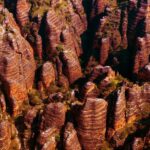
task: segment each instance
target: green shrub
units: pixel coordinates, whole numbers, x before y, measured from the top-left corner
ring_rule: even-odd
[[[33,105],[39,105],[43,102],[42,101],[40,97],[40,95],[38,91],[34,89],[30,90],[28,94],[30,103]]]
[[[34,18],[38,16],[38,15],[42,16],[48,11],[50,4],[51,0],[45,0],[41,2],[42,1],[36,0],[30,0],[31,5],[31,9],[30,13],[32,18]]]
[[[56,50],[59,52],[65,51],[64,50],[64,48],[62,44],[60,44],[56,46]]]
[[[2,24],[5,18],[6,17],[2,14],[0,14],[0,24]]]
[[[55,137],[56,142],[59,142],[60,140],[60,135],[58,133]]]

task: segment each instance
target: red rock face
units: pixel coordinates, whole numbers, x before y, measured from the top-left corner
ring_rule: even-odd
[[[83,99],[87,98],[88,97],[95,97],[95,98],[99,95],[99,91],[96,85],[97,84],[95,84],[92,82],[87,82],[84,86],[82,90]]]
[[[124,127],[126,123],[125,116],[126,103],[125,100],[125,87],[122,87],[118,93],[117,93],[118,95],[116,103],[115,115],[114,122],[114,129],[117,130]]]
[[[66,65],[64,68],[65,69],[64,72],[67,77],[68,77],[70,84],[74,83],[77,79],[81,78],[82,76],[81,65],[80,67],[79,61],[75,52],[74,52],[69,49],[68,50],[64,50],[62,53],[62,58],[64,62]]]
[[[133,71],[134,73],[138,73],[138,71],[144,67],[149,61],[149,51],[147,47],[146,40],[147,39],[142,38],[138,38],[137,43],[137,51],[134,62],[134,66]]]
[[[24,119],[24,123],[26,127],[31,129],[32,127],[33,122],[37,115],[37,110],[33,108],[31,108],[25,115]]]
[[[50,10],[47,14],[47,20],[46,18],[47,25],[46,29],[47,35],[48,36],[47,39],[48,40],[47,45],[47,54],[53,55],[57,53],[56,48],[57,46],[60,42],[60,36],[62,24],[62,21],[58,21],[60,20],[58,19],[56,14],[54,10]]]
[[[148,115],[150,105],[149,98],[149,84],[145,84],[141,87],[140,87],[136,85],[134,85],[131,89],[130,87],[128,91],[127,104],[127,114],[126,112],[128,123],[131,123],[135,121],[136,120],[137,120],[143,116],[143,117]]]
[[[71,150],[76,150],[123,149],[143,150],[149,148],[149,132],[150,98],[150,67],[149,69],[150,47],[149,2],[144,0],[130,0],[129,2],[112,0],[93,0],[89,1],[83,0],[6,0],[0,2],[0,149],[5,150],[28,150],[32,149],[41,150],[54,150],[58,149]]]
[[[91,18],[93,18],[98,15],[104,12],[104,11],[106,7],[109,3],[109,1],[107,0],[97,0],[93,1],[93,6]],[[115,4],[115,1],[114,2]]]
[[[138,78],[143,81],[150,81],[150,63],[146,65],[139,71],[138,75]]]
[[[23,135],[22,144],[22,149],[30,149],[31,145],[30,143],[33,143],[31,142],[34,135],[34,133],[32,133],[32,129],[34,125],[33,125],[37,116],[38,112],[39,111],[35,108],[32,108],[28,110],[24,116],[23,123],[24,121],[24,129],[23,133],[22,137]]]
[[[56,47],[64,43],[65,46],[74,50],[72,51],[76,51],[78,56],[81,55],[81,50],[82,52],[81,46],[81,42],[79,38],[78,37],[82,35],[82,34],[86,29],[87,24],[86,21],[86,17],[85,17],[83,8],[80,1],[68,1],[66,2],[59,2],[55,7],[51,7],[55,9],[53,9],[48,12],[47,17],[47,31],[46,31],[48,34],[47,38],[49,42],[48,42],[47,46],[47,50],[49,54],[57,53],[56,52]],[[63,3],[67,3],[66,4],[62,10],[61,5],[63,8]],[[59,13],[62,13],[62,16],[59,16]],[[62,33],[62,39],[61,41],[60,37]],[[58,11],[58,14],[55,12]],[[74,29],[72,28],[74,25]],[[80,26],[79,28],[77,27]],[[62,30],[65,29],[64,31]]]
[[[149,130],[146,135],[145,142],[145,148],[149,148],[149,144],[150,136],[150,130]]]
[[[65,118],[66,108],[63,104],[64,103],[52,103],[48,105],[47,105],[44,110],[42,117],[40,128],[41,130],[45,130],[51,127],[55,127],[59,129],[60,128],[64,125]]]
[[[117,147],[123,145],[124,141],[125,141],[126,137],[120,137],[126,125],[126,107],[125,92],[125,88],[124,86],[122,87],[117,91],[116,96],[116,101],[115,98],[112,102],[110,99],[109,105],[108,107],[110,112],[108,114],[108,122],[110,129],[108,131],[108,138],[112,138],[114,140]],[[112,112],[111,110],[112,108]]]
[[[51,150],[55,150],[57,143],[58,138],[60,138],[60,130],[63,126],[65,121],[66,108],[64,104],[62,103],[50,103],[50,104],[46,106],[42,114],[41,118],[40,127],[40,131],[37,140],[38,147],[43,149],[45,150],[49,150],[49,147]]]
[[[2,9],[1,13],[6,16],[6,19],[3,21],[8,23],[6,27],[4,23],[1,27],[2,32],[1,33],[1,51],[0,60],[1,64],[0,69],[1,74],[0,72],[1,79],[4,85],[5,90],[9,99],[12,109],[14,116],[16,113],[17,115],[20,108],[18,107],[22,106],[23,101],[27,100],[28,99],[27,95],[27,91],[32,88],[34,77],[35,64],[33,56],[33,51],[30,45],[29,44],[21,35],[17,25],[16,25],[14,20],[10,13],[6,10]],[[12,30],[12,32],[6,32],[7,29]]]
[[[141,5],[141,6],[137,11],[136,15],[135,15],[133,19],[132,17],[132,22],[133,23],[129,24],[129,34],[132,35],[133,34],[136,27],[140,21],[141,20],[144,18],[145,14],[145,6],[147,5],[143,6],[145,5]],[[130,23],[130,22],[129,21],[129,23]]]
[[[79,139],[80,142],[83,148],[84,149],[88,150],[93,149],[99,149],[101,144],[104,140],[105,139],[106,123],[106,122],[107,102],[105,100],[96,98],[87,98],[86,102],[84,106],[80,111],[79,115],[77,119],[78,125],[77,131]],[[93,144],[95,145],[93,148]]]
[[[127,11],[126,9],[123,13],[123,18],[122,25],[121,29],[122,27],[121,35],[122,33],[122,46],[125,50],[127,48],[128,44],[127,34],[128,22],[128,17],[127,19],[128,15]]]
[[[41,61],[43,57],[43,44],[42,46],[43,42],[42,44],[42,38],[38,33],[37,31],[34,31],[34,34],[35,42],[33,46],[33,47],[35,50],[35,55],[37,55],[37,56]],[[36,28],[37,28],[37,27],[36,26]],[[35,28],[35,30],[36,30],[36,29]]]
[[[139,107],[140,107],[142,114],[143,117],[148,115],[149,114],[150,102],[150,85],[147,83],[145,83],[142,87],[141,95],[142,99],[139,103],[140,103]]]
[[[139,6],[135,8],[136,4],[131,3],[131,12],[128,13],[133,13],[135,14],[130,17],[129,16],[128,34],[128,38],[129,44],[131,48],[135,49],[135,55],[133,63],[133,72],[136,76],[137,74],[138,79],[142,79],[142,69],[144,69],[144,66],[148,64],[149,62],[149,24],[148,26],[149,18],[149,2],[143,1],[141,1]],[[135,46],[131,41],[136,41],[136,48]],[[147,80],[146,77],[145,80]],[[132,4],[134,5],[133,7]]]
[[[11,136],[10,125],[8,121],[1,121],[0,124],[0,145],[1,149],[8,150],[10,147],[11,140]]]
[[[102,38],[101,42],[100,51],[100,64],[103,65],[105,64],[107,59],[108,59],[108,56],[110,48],[110,42],[109,38]]]
[[[2,113],[6,112],[6,105],[5,98],[3,94],[3,93],[0,92],[0,106]]]
[[[96,67],[94,68],[92,74],[91,72],[90,81],[93,81],[101,77],[102,76],[104,76],[104,81],[103,79],[104,83],[106,80],[106,82],[110,80],[107,80],[115,77],[115,73],[110,66],[106,66],[104,67],[100,65],[96,65],[98,66],[94,66]]]
[[[58,4],[47,13],[46,20],[46,24],[47,42],[46,47],[47,53],[50,58],[54,56],[59,56],[60,52],[62,52],[63,56],[63,65],[65,62],[64,69],[65,69],[64,73],[68,78],[68,79],[71,84],[81,77],[82,76],[81,69],[78,59],[78,57],[82,54],[81,43],[80,37],[86,29],[86,18],[83,12],[84,12],[83,9],[78,1],[70,1],[66,2],[63,2],[67,4],[66,5],[62,10],[61,5],[63,8],[63,4],[61,2]],[[62,13],[62,16],[59,15],[59,13]],[[77,27],[80,26],[79,28]]]
[[[141,98],[141,88],[139,86],[135,85],[134,86],[128,89],[127,92],[127,111],[126,113],[127,121],[129,124],[135,121],[140,113],[139,106],[138,100],[139,102]]]
[[[108,59],[111,53],[114,52],[118,51],[124,48],[127,48],[127,24],[128,26],[127,17],[127,13],[125,10],[121,10],[117,7],[116,2],[117,1],[110,1],[112,2],[106,1],[95,1],[99,7],[100,12],[98,14],[98,9],[97,11],[95,7],[92,8],[92,14],[94,10],[96,14],[95,15],[94,20],[96,20],[95,23],[97,20],[97,25],[95,25],[91,20],[91,24],[93,32],[95,32],[94,36],[94,40],[93,44],[92,53],[93,56],[96,60],[99,59],[99,63],[102,65],[106,65],[108,63]],[[101,3],[105,2],[104,6]],[[105,7],[103,9],[100,7]],[[123,15],[124,13],[124,17]]]
[[[56,143],[57,145],[56,139],[55,139],[58,134],[59,136],[58,130],[55,128],[49,128],[48,130],[41,132],[37,140],[38,144],[39,144],[39,148],[45,150],[55,150],[56,148]]]
[[[74,128],[72,123],[67,123],[64,134],[64,149],[66,150],[70,150],[74,149],[77,150],[81,150],[81,148],[77,135],[76,130]]]
[[[28,0],[18,0],[17,3],[16,9],[17,11],[16,15],[18,22],[21,27],[25,26],[28,22],[29,24],[29,18],[30,4],[26,1]]]
[[[142,139],[143,138],[135,138],[133,142],[132,149],[135,150],[141,150],[143,148],[144,142]]]
[[[41,79],[44,87],[47,88],[51,85],[50,84],[54,83],[55,81],[55,77],[56,79],[55,74],[55,70],[53,64],[49,62],[47,62],[43,64],[42,68]]]
[[[78,57],[82,54],[82,50],[79,44],[78,44],[78,40],[77,42],[74,38],[74,34],[72,29],[68,27],[69,28],[64,29],[61,33],[62,42],[63,42],[66,48],[72,49],[72,51],[75,51]],[[71,48],[74,47],[74,49]],[[79,43],[80,42],[82,41],[79,41]]]

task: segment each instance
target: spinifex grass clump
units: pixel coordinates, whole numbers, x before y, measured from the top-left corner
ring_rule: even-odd
[[[0,24],[2,24],[5,18],[5,16],[1,11],[0,13]]]
[[[67,1],[63,0],[59,2],[54,8],[54,9],[56,13],[59,17],[62,16],[60,17],[64,17],[64,19],[65,19],[67,24],[71,23],[72,19],[71,21],[71,16],[69,10]],[[75,7],[74,10],[75,12]]]
[[[61,1],[56,5],[54,9],[55,9],[56,13],[60,13],[63,9],[67,7],[67,2],[63,0]]]
[[[118,29],[119,22],[120,22],[119,18],[115,17],[118,15],[118,9],[115,8],[110,11],[112,12],[109,12],[107,18],[106,16],[106,21],[102,30],[104,30],[99,33],[100,38],[101,37],[111,37],[113,35],[114,31]]]
[[[106,98],[120,87],[123,85],[121,84],[127,84],[125,85],[131,86],[132,83],[130,81],[123,77],[118,73],[117,73],[115,77],[116,78],[113,78],[109,84],[108,84],[106,88],[104,88],[101,92],[102,97],[105,97]]]
[[[31,13],[31,18],[36,18],[34,17],[41,16],[41,18],[44,14],[44,13],[48,11],[51,1],[52,0],[45,0],[41,1],[37,0],[30,0],[31,5],[32,4],[31,8],[31,12],[30,15]]]
[[[58,44],[60,45],[57,45],[56,50],[59,52],[63,52],[64,50],[64,46],[62,44]]]
[[[28,94],[30,102],[32,105],[38,105],[42,103],[42,101],[40,95],[38,91],[34,89],[33,89],[31,90],[30,90]]]

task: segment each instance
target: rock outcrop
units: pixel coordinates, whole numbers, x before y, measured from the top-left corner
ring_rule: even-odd
[[[82,95],[83,99],[87,98],[88,97],[95,97],[95,98],[99,95],[99,91],[96,85],[97,84],[95,84],[92,82],[87,82],[84,86],[82,90]]]
[[[0,123],[0,145],[1,149],[8,150],[10,148],[11,140],[11,135],[10,124],[7,119],[5,122],[5,120],[1,120]]]
[[[100,50],[100,63],[101,65],[105,65],[106,62],[108,58],[110,47],[110,42],[109,38],[103,38],[102,37],[101,41],[100,45],[101,43]]]
[[[43,52],[42,48],[46,49],[47,58],[48,57],[59,56],[60,51],[62,50],[61,45],[65,46],[65,50],[68,51],[68,49],[73,52],[69,54],[76,60],[75,61],[69,62],[65,74],[67,74],[68,80],[69,78],[70,83],[72,83],[76,80],[82,77],[81,68],[78,60],[78,56],[82,55],[81,41],[79,37],[83,34],[87,27],[86,15],[85,14],[81,2],[77,1],[45,1],[45,0],[41,3],[42,2],[32,1],[20,1],[18,0],[16,9],[17,15],[16,15],[18,22],[21,27],[21,30],[24,36],[30,43],[34,49],[35,55],[41,60],[45,52],[43,54]],[[42,16],[43,18],[44,14],[46,14],[46,18],[45,19],[46,25],[44,28],[46,35],[44,38],[43,35],[40,30],[43,25]],[[47,40],[47,42],[43,44],[43,40]],[[70,66],[77,66],[73,69],[69,69],[73,67]],[[78,69],[77,74],[75,71],[77,67]],[[74,76],[71,74],[75,73],[75,75]],[[66,58],[63,62],[65,63]],[[76,62],[76,65],[73,63]]]
[[[41,150],[54,150],[58,149],[71,150],[127,149],[140,150],[145,150],[150,148],[149,137],[150,95],[150,28],[150,4],[149,0],[88,0],[10,0],[0,0],[0,150],[28,150],[32,149]]]
[[[66,128],[65,126],[64,137],[64,142],[63,146],[64,144],[64,149],[66,150],[70,150],[74,149],[77,150],[81,150],[81,147],[78,139],[76,130],[74,128],[72,123],[67,123]]]
[[[135,150],[139,150],[143,149],[144,143],[143,139],[141,138],[135,138],[133,142],[132,149]]]
[[[16,8],[17,12],[16,13],[16,17],[20,26],[23,27],[28,23],[29,23],[29,17],[30,5],[27,0],[18,0],[17,3]]]
[[[53,64],[49,62],[45,62],[42,67],[41,80],[43,84],[43,85],[45,88],[49,88],[50,84],[55,83],[56,75],[55,70]]]
[[[79,112],[79,116],[77,118],[77,122],[78,126],[77,128],[77,132],[82,148],[87,150],[94,149],[99,149],[102,143],[105,139],[106,125],[106,119],[107,107],[107,103],[105,100],[97,98],[87,98],[87,99],[84,106],[83,107]],[[93,144],[95,145],[93,148]]]
[[[108,131],[108,138],[112,138],[115,143],[117,147],[123,145],[126,138],[126,136],[121,137],[121,135],[126,125],[126,107],[125,92],[125,88],[123,85],[117,92],[115,96],[114,95],[114,99],[110,99],[108,107],[108,128],[111,128]]]
[[[51,148],[51,150],[55,150],[55,149],[57,145],[57,141],[60,136],[60,131],[63,126],[65,122],[66,107],[65,106],[63,103],[50,103],[45,107],[41,117],[40,128],[39,134],[37,140],[38,145],[37,146],[42,149],[49,150],[47,149]]]
[[[62,54],[62,58],[65,64],[64,70],[64,74],[67,76],[70,83],[71,84],[75,82],[77,80],[82,77],[82,72],[81,67],[79,63],[79,61],[75,53],[75,52],[72,51],[68,49],[67,49],[63,51]]]
[[[139,69],[138,78],[139,80],[144,81],[150,81],[150,63],[148,63],[148,64],[144,66],[140,71]]]
[[[137,40],[137,51],[135,56],[134,63],[133,73],[138,74],[138,73],[140,70],[141,69],[149,62],[149,49],[147,47],[147,40],[149,39],[139,38]]]
[[[134,122],[138,117],[140,113],[139,107],[139,103],[138,102],[143,100],[139,100],[141,99],[141,88],[139,86],[135,85],[134,84],[131,88],[127,89],[126,95],[127,97],[127,108],[126,115],[127,121],[129,124]]]
[[[14,115],[18,114],[19,110],[22,106],[23,102],[27,100],[28,98],[27,94],[29,89],[31,89],[33,84],[35,68],[35,64],[33,54],[33,50],[27,41],[22,37],[19,29],[16,23],[15,22],[13,17],[11,13],[9,13],[7,9],[2,9],[0,12],[1,14],[4,18],[1,23],[1,30],[0,41],[1,45],[0,50],[0,64],[1,62],[0,69],[0,79],[4,87],[5,92],[9,101],[11,108],[12,106],[12,111]]]

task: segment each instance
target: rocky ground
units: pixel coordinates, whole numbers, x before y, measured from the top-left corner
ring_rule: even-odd
[[[131,0],[127,1],[119,0],[44,0],[0,0],[0,150],[150,150],[150,53],[150,4],[149,0]]]

